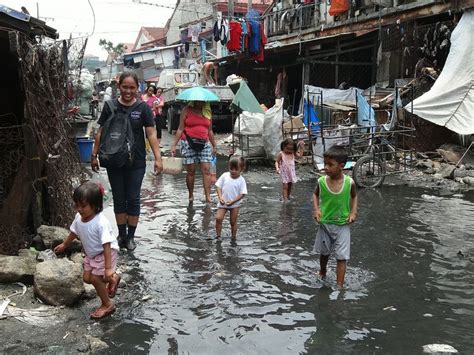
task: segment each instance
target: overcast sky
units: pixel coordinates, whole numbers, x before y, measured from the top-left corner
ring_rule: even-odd
[[[163,27],[171,15],[176,1],[170,0],[142,0],[144,1],[170,7],[170,8],[140,4],[131,0],[89,0],[95,12],[95,33],[89,38],[86,53],[98,55],[104,60],[107,55],[100,47],[98,43],[101,38],[109,40],[115,44],[120,43],[130,43],[134,42],[141,26],[150,27]],[[19,10],[24,5],[32,16],[37,16],[37,4],[39,4],[39,17],[50,26],[58,30],[61,39],[68,38],[71,33],[73,37],[87,36],[93,32],[94,24],[92,10],[87,0],[0,0],[0,4]]]

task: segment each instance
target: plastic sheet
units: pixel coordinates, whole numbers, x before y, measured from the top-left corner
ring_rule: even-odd
[[[440,126],[444,126],[457,133],[463,135],[474,134],[474,120],[472,114],[474,111],[474,92],[473,88],[474,78],[474,40],[473,36],[474,30],[474,9],[464,12],[460,21],[454,30],[451,37],[451,48],[446,62],[440,75],[432,87],[430,91],[419,97],[404,107],[407,111],[411,111],[412,104],[414,114]]]

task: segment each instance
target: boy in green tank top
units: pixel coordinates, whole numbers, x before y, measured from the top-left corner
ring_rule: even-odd
[[[343,147],[337,146],[333,146],[324,153],[324,167],[327,175],[319,178],[313,196],[314,218],[320,223],[315,242],[314,249],[320,256],[320,270],[319,275],[323,278],[326,276],[328,260],[331,253],[335,255],[337,261],[336,272],[336,281],[338,287],[343,287],[347,261],[350,257],[350,229],[349,224],[355,221],[357,213],[357,203],[358,203],[355,183],[350,177],[343,174],[343,170],[348,157],[347,153]]]

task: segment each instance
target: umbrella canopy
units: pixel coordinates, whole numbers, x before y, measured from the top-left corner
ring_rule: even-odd
[[[180,93],[176,98],[177,100],[186,101],[203,101],[205,102],[218,101],[220,100],[218,96],[211,91],[201,87],[193,87],[188,89],[187,89]]]

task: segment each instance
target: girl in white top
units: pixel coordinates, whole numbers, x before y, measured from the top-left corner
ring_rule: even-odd
[[[247,194],[247,188],[245,180],[241,175],[241,160],[237,157],[232,157],[228,162],[229,171],[221,175],[216,184],[218,199],[218,210],[216,216],[216,237],[217,241],[221,240],[222,223],[227,212],[230,211],[230,219],[232,240],[235,241],[237,233],[237,220],[239,209],[241,205],[243,197]]]
[[[80,238],[86,255],[83,262],[83,279],[85,283],[92,284],[96,290],[97,294],[101,300],[101,306],[94,311],[90,316],[93,319],[100,319],[113,313],[116,309],[111,300],[115,295],[120,281],[120,276],[115,273],[117,261],[119,246],[116,238],[108,221],[102,212],[103,208],[103,196],[104,192],[101,186],[92,182],[86,182],[76,188],[73,194],[73,199],[77,212],[76,216],[70,227],[70,234],[63,242],[53,250],[57,253],[63,253],[75,238]]]

